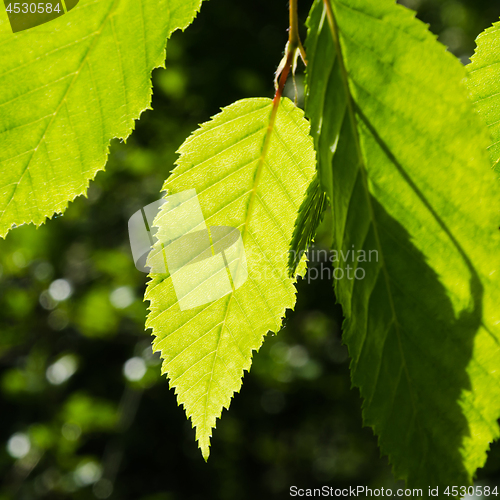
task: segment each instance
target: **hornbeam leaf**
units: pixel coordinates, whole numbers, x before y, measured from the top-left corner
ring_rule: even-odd
[[[363,419],[377,434],[382,453],[388,455],[396,476],[428,493],[428,486],[469,485],[476,469],[484,464],[489,443],[499,435],[497,420],[500,415],[500,281],[499,189],[487,155],[488,134],[467,97],[464,68],[409,10],[389,0],[315,0],[309,19],[306,115],[310,116],[321,181],[332,205],[334,250],[340,255],[335,283],[336,294],[345,314],[344,339],[350,351],[352,380],[363,396]]]
[[[477,47],[474,55],[471,59],[471,64],[467,66],[468,80],[468,85],[472,95],[472,99],[478,111],[489,127],[492,138],[492,143],[489,147],[490,155],[496,170],[500,172],[500,21],[479,35],[476,41]]]
[[[210,437],[223,408],[228,408],[233,394],[239,391],[244,370],[249,370],[253,351],[259,348],[267,331],[278,332],[286,309],[294,307],[296,291],[293,280],[288,277],[288,252],[297,213],[315,171],[315,155],[307,121],[289,99],[282,99],[275,116],[269,99],[248,99],[234,103],[201,127],[181,147],[177,165],[163,187],[167,195],[154,224],[158,227],[157,240],[147,261],[152,270],[145,297],[150,303],[147,325],[155,336],[153,348],[161,353],[163,360],[162,368],[196,430],[196,437],[205,459],[209,456]],[[235,228],[222,246],[216,239],[228,229]],[[163,261],[168,269],[159,272]]]
[[[39,225],[54,214],[65,210],[69,201],[86,192],[89,182],[105,166],[111,138],[126,139],[134,128],[134,121],[151,103],[151,71],[164,64],[166,39],[174,30],[187,28],[199,9],[202,0],[82,0],[71,11],[47,23],[15,34],[4,32],[9,29],[5,11],[0,19],[0,41],[2,48],[0,63],[0,226],[0,236],[4,237],[11,227],[31,222]]]

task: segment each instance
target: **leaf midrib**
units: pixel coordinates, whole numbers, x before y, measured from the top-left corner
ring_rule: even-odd
[[[242,234],[242,241],[244,246],[248,232],[248,227],[250,219],[257,196],[257,190],[265,163],[266,156],[268,151],[271,137],[275,124],[278,109],[280,102],[273,102],[273,106],[264,137],[261,154],[257,165],[254,179],[253,188],[251,192]],[[210,377],[206,394],[205,402],[202,421],[204,427],[208,435],[207,420],[207,412],[214,372],[222,337],[223,329],[227,328],[226,323],[235,293],[233,289],[229,296],[226,312],[218,335],[217,345],[214,354],[214,358],[210,372]],[[233,337],[233,342],[236,342]],[[236,344],[238,348],[240,347]]]

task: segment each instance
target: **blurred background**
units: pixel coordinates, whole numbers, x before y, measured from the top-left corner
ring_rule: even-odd
[[[328,280],[300,281],[296,310],[287,314],[283,330],[276,336],[268,336],[230,409],[216,425],[209,462],[205,464],[194,440],[194,433],[160,371],[160,359],[151,352],[149,333],[143,330],[147,308],[142,299],[147,277],[135,269],[128,244],[127,220],[136,210],[160,198],[160,188],[174,165],[177,148],[197,125],[237,99],[273,95],[273,75],[287,40],[288,2],[213,0],[205,2],[198,18],[184,33],[175,33],[167,47],[167,68],[154,71],[153,111],[145,112],[127,144],[114,141],[106,171],[98,174],[87,195],[72,203],[64,216],[55,218],[39,229],[29,226],[14,229],[0,245],[0,500],[67,499],[166,500],[288,498],[290,485],[302,487],[395,486],[386,458],[380,458],[373,431],[362,426],[360,393],[350,387],[348,351],[341,344],[342,315]],[[500,0],[407,0],[403,3],[412,8],[465,64],[474,51],[474,38],[500,16]],[[478,484],[500,485],[500,445],[493,444],[486,467],[478,472]],[[328,215],[315,244],[317,248],[329,248]],[[300,19],[304,22],[312,1],[300,1]],[[299,94],[303,94],[301,75],[297,76]]]

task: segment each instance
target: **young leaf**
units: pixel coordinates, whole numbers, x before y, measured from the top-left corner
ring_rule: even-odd
[[[382,453],[389,455],[396,477],[406,479],[411,487],[427,487],[469,484],[476,469],[484,464],[489,443],[499,435],[497,419],[500,415],[500,333],[499,190],[487,156],[488,137],[467,96],[463,82],[466,70],[407,9],[389,0],[315,0],[309,19],[306,114],[311,118],[311,129],[318,155],[320,178],[332,204],[334,248],[338,256],[335,290],[345,314],[344,339],[349,348],[353,383],[361,389],[364,421],[377,433]]]
[[[169,196],[165,200],[186,198],[185,205],[189,210],[173,212],[179,206],[177,202],[164,204],[155,220],[157,241],[148,259],[154,272],[156,258],[167,262],[168,273],[151,273],[145,297],[151,304],[146,326],[154,331],[154,350],[159,350],[164,361],[162,368],[196,430],[196,436],[204,458],[208,459],[211,433],[224,407],[228,409],[233,393],[239,391],[244,370],[250,370],[252,351],[259,349],[265,333],[279,331],[286,308],[293,308],[295,301],[295,286],[288,276],[287,255],[297,213],[315,171],[315,155],[307,121],[303,117],[303,113],[286,98],[281,101],[274,119],[272,113],[272,102],[267,99],[246,99],[229,106],[193,134],[181,147],[177,166],[163,186]],[[222,287],[216,280],[225,278],[230,266],[219,258],[220,267],[212,270],[211,265],[217,266],[217,258],[221,253],[214,242],[215,231],[219,226],[237,228],[244,248],[246,278],[236,283],[234,268],[230,273],[232,278],[227,295],[213,301],[213,295]],[[207,226],[211,240],[202,247],[190,244],[198,237],[203,238]],[[190,309],[183,301],[194,297],[199,305]],[[197,271],[189,272],[190,263],[198,264]],[[182,248],[182,234],[187,234],[187,244]],[[191,279],[196,286],[182,290]]]
[[[111,138],[127,139],[133,128],[134,121],[149,106],[151,98],[151,71],[162,65],[165,58],[165,40],[173,31],[187,27],[199,9],[202,0],[159,0],[154,2],[142,0],[82,0],[70,12],[48,23],[16,34],[1,33],[2,55],[0,62],[0,210],[0,236],[4,237],[12,226],[32,222],[38,226],[55,213],[64,211],[69,201],[86,192],[89,182],[105,165]]]
[[[475,53],[471,60],[471,64],[467,66],[468,84],[476,108],[488,126],[493,140],[489,147],[490,155],[496,170],[500,172],[500,21],[480,34],[476,41],[477,45]]]
[[[326,197],[317,174],[309,186],[302,204],[296,221],[290,249],[288,264],[290,276],[294,275],[300,262],[302,257],[306,252],[310,244],[313,240],[316,234],[317,229],[322,220],[326,206]]]

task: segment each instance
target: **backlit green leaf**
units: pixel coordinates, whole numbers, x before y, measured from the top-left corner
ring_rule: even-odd
[[[48,23],[14,34],[10,30],[4,10],[0,19],[0,41],[2,48],[0,65],[0,236],[4,236],[12,226],[31,222],[38,225],[54,214],[65,210],[69,201],[86,192],[90,180],[105,166],[110,140],[115,137],[126,139],[134,128],[134,120],[149,106],[151,98],[151,71],[165,60],[165,40],[172,32],[189,24],[199,9],[202,0],[82,0],[71,11]]]
[[[154,350],[159,350],[164,361],[162,368],[196,430],[196,437],[204,457],[208,459],[211,433],[223,408],[228,408],[234,392],[239,391],[244,370],[249,370],[253,351],[259,348],[266,333],[279,331],[286,309],[295,305],[295,287],[288,275],[288,252],[297,213],[315,171],[315,156],[307,122],[302,112],[287,99],[281,100],[274,125],[271,119],[272,102],[267,99],[248,99],[234,103],[201,127],[182,145],[177,166],[162,188],[169,194],[156,219],[158,240],[148,260],[154,272],[156,262],[166,261],[170,273],[152,273],[145,297],[151,302],[147,325],[154,332]],[[216,240],[217,230],[223,227],[237,228],[245,251],[234,259],[228,250],[223,261]],[[196,238],[204,239],[206,227],[210,228],[210,242],[197,246]],[[227,294],[215,300],[212,296],[223,289],[224,279],[228,287]],[[243,279],[238,276],[243,258],[246,262]],[[185,205],[169,201],[186,198]],[[181,247],[184,236],[187,245]],[[190,300],[200,304],[194,307]]]
[[[311,118],[311,130],[318,153],[320,178],[332,204],[334,249],[339,255],[336,265],[345,275],[335,281],[335,291],[345,313],[344,340],[350,349],[352,381],[361,390],[365,423],[375,429],[382,452],[388,455],[396,476],[427,493],[428,486],[469,485],[477,468],[484,464],[489,443],[499,435],[497,420],[500,415],[500,283],[499,190],[487,156],[488,133],[473,110],[463,83],[466,70],[410,11],[390,0],[315,0],[309,20],[306,114]]]

